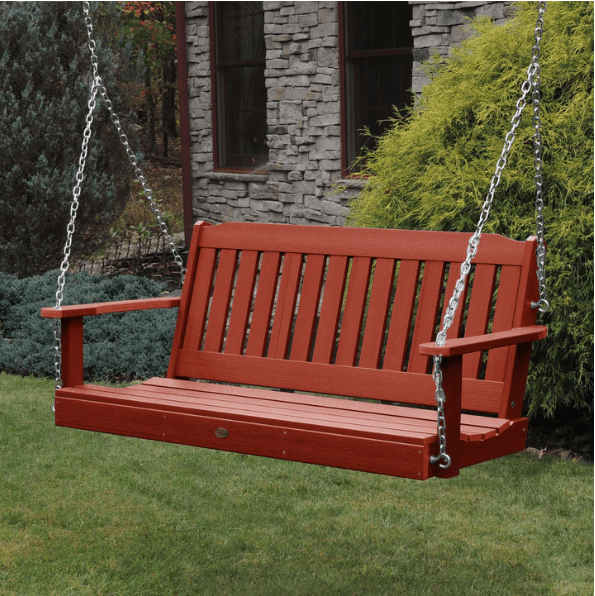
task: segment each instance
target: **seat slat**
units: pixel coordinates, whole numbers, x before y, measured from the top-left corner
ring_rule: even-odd
[[[315,326],[317,318],[324,276],[325,257],[321,255],[307,255],[306,267],[300,299],[290,357],[292,360],[307,361],[310,355],[314,338]]]
[[[267,252],[263,253],[261,266],[256,293],[253,315],[248,340],[246,351],[246,355],[251,356],[263,356],[265,352],[267,344],[272,313],[273,310],[281,259],[281,255],[278,253]]]
[[[377,259],[375,267],[370,300],[368,308],[364,334],[359,362],[359,366],[365,368],[379,368],[385,336],[385,332],[395,269],[395,261],[391,259]]]
[[[329,259],[328,270],[325,283],[320,316],[316,337],[312,361],[316,363],[322,363],[327,364],[331,362],[335,346],[336,336],[339,323],[348,267],[348,258],[344,256],[334,256]]]
[[[383,365],[383,369],[398,371],[403,371],[407,350],[420,269],[420,261],[404,260],[400,262],[392,314]]]
[[[256,279],[259,257],[259,253],[255,251],[243,251],[241,255],[235,291],[229,323],[229,329],[227,335],[225,349],[225,353],[236,354],[241,354],[243,350],[245,342]]]

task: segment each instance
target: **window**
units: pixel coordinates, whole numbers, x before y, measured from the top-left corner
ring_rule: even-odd
[[[412,57],[413,39],[410,28],[411,8],[407,2],[350,2],[342,2],[342,30],[343,62],[342,67],[343,89],[343,166],[346,171],[362,153],[374,147],[374,136],[380,135],[389,125],[387,119],[394,116],[394,108],[402,109],[412,102],[411,86],[413,61]],[[364,127],[369,130],[370,136],[363,133]]]
[[[266,91],[264,71],[266,54],[264,34],[264,14],[262,2],[211,2],[211,13],[213,25],[212,63],[214,99],[213,104],[215,108],[214,118],[215,168],[248,169],[258,169],[268,162],[268,149],[266,143]]]

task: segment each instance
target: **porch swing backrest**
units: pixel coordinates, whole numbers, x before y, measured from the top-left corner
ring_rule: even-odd
[[[195,378],[430,406],[435,406],[430,356],[419,353],[420,344],[434,341],[444,309],[445,297],[451,296],[468,243],[469,234],[391,230],[380,230],[229,223],[216,226],[195,225],[195,235],[168,373],[169,378]],[[484,235],[467,292],[447,337],[475,336],[535,324],[536,311],[530,308],[531,296],[536,297],[535,239],[520,243],[497,235]],[[525,378],[516,378],[517,388],[507,385],[508,359],[515,346],[464,355],[462,409],[510,417],[512,400],[519,416]]]

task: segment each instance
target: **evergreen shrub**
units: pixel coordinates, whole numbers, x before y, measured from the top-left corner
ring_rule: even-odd
[[[158,309],[142,312],[118,313],[84,318],[84,376],[86,381],[127,381],[166,375],[177,313],[177,309]],[[54,375],[53,323],[40,317],[40,308],[54,305],[59,271],[52,271],[43,275],[20,279],[13,275],[0,273],[0,370],[13,374],[45,377]],[[149,279],[123,275],[115,277],[91,276],[82,272],[67,276],[64,305],[158,297],[166,285]]]
[[[91,67],[86,30],[80,3],[54,2],[0,2],[0,210],[0,270],[24,277],[42,273],[58,266],[61,260],[72,197],[88,106]],[[111,223],[120,212],[129,194],[129,183],[122,173],[127,171],[126,156],[107,112],[97,101],[83,187],[76,223],[78,239],[72,249],[89,255],[108,232]],[[120,111],[114,79],[115,56],[98,42],[99,67],[116,110]]]
[[[535,2],[516,4],[516,17],[500,27],[482,19],[474,23],[474,35],[457,48],[443,65],[435,61],[426,65],[431,79],[415,107],[404,118],[397,115],[390,129],[380,138],[376,149],[365,156],[364,168],[369,180],[358,198],[352,204],[348,225],[358,226],[459,231],[474,231],[520,92],[530,60],[537,11]],[[529,412],[552,415],[557,406],[593,407],[593,2],[550,2],[545,13],[541,60],[542,97],[541,106],[546,204],[544,212],[548,250],[546,265],[551,311],[540,320],[549,327],[549,338],[535,344],[527,390]],[[535,231],[532,107],[529,100],[485,230],[523,241]]]

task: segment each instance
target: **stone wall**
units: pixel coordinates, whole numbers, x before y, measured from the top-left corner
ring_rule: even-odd
[[[265,20],[267,107],[267,141],[269,148],[268,172],[231,173],[214,170],[213,157],[211,76],[210,71],[208,1],[186,2],[186,22],[193,204],[193,217],[213,222],[230,221],[255,221],[308,224],[343,225],[351,200],[361,188],[362,181],[341,179],[341,143],[338,2],[264,2]],[[418,94],[426,80],[420,70],[420,62],[434,53],[446,56],[451,45],[465,38],[465,20],[486,13],[499,23],[510,15],[510,2],[414,2],[411,25],[414,38],[413,90]]]
[[[486,16],[490,18],[497,24],[503,24],[513,13],[512,2],[426,2],[414,0],[409,0],[412,7],[412,20],[410,24],[414,38],[413,65],[413,74],[412,89],[418,95],[428,81],[421,68],[421,63],[429,59],[431,55],[447,56],[451,47],[461,42],[470,35],[468,20],[481,16]]]

